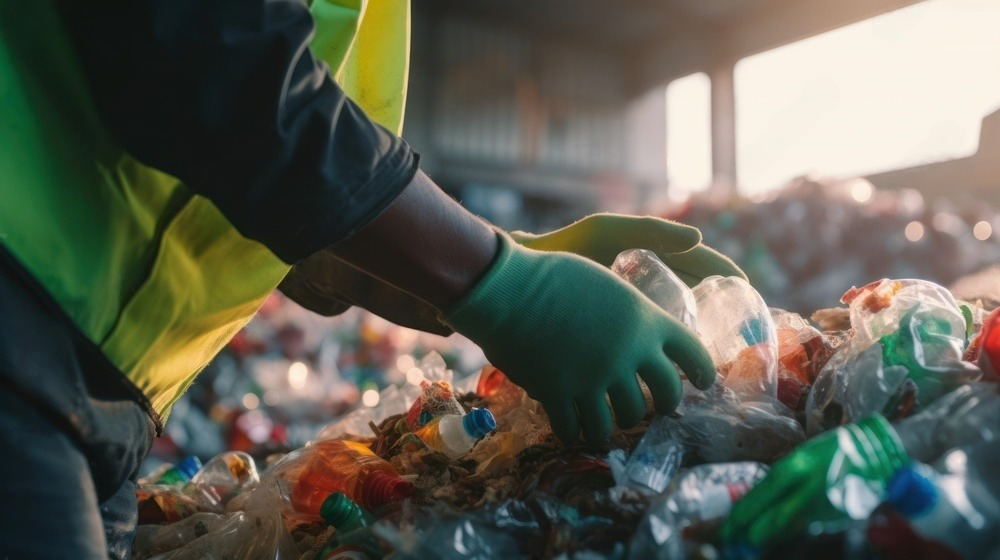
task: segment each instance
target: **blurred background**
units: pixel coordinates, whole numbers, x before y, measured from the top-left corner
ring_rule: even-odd
[[[884,277],[916,277],[955,286],[959,294],[999,293],[1000,221],[1000,2],[993,0],[503,0],[413,0],[410,82],[404,137],[421,153],[424,167],[439,184],[471,210],[504,228],[546,232],[597,211],[649,214],[681,220],[701,228],[706,242],[738,261],[769,305],[805,313],[836,305],[845,289]],[[359,407],[373,407],[394,385],[419,382],[418,359],[437,350],[459,378],[474,373],[485,361],[476,346],[457,336],[444,338],[404,329],[357,309],[335,318],[315,317],[277,293],[177,405],[144,470],[192,453],[206,459],[225,449],[242,449],[258,455],[301,445],[326,424]]]

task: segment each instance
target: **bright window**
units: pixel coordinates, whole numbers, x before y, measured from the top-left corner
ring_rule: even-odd
[[[706,189],[712,178],[711,127],[711,81],[705,73],[697,73],[671,81],[666,90],[667,116],[667,169],[671,189],[674,193]]]
[[[977,151],[981,118],[1000,107],[1000,3],[995,0],[932,0],[744,59],[735,67],[738,176],[744,192],[753,193],[778,186],[795,176],[811,172],[823,175],[846,176],[910,167],[919,164],[969,156]]]

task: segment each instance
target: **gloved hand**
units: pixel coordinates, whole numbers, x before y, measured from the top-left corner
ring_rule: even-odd
[[[705,278],[713,275],[746,277],[742,270],[727,257],[701,243],[701,232],[694,227],[653,217],[603,213],[589,216],[561,229],[539,235],[516,231],[510,234],[516,241],[526,247],[543,251],[564,251],[583,256],[606,267],[610,267],[618,254],[625,250],[637,248],[651,250],[686,283],[692,287]]]
[[[642,248],[651,250],[690,286],[694,286],[707,276],[715,275],[747,277],[730,259],[701,243],[701,235],[697,228],[657,218],[595,213],[562,229],[539,235],[516,231],[509,235],[523,246],[542,251],[563,251],[577,254],[609,268],[617,255],[627,249]],[[294,266],[279,288],[289,297],[305,308],[324,315],[341,313],[353,305],[364,308],[396,324],[435,334],[448,335],[452,330],[438,321],[436,309],[425,301],[352,267],[336,257],[331,249],[316,253]]]
[[[663,415],[672,411],[681,399],[681,381],[672,361],[680,365],[697,388],[708,388],[715,380],[715,368],[706,350],[691,331],[662,311],[638,291],[595,262],[571,253],[537,251],[519,246],[507,236],[500,233],[500,251],[494,263],[466,296],[444,313],[445,322],[481,346],[489,360],[545,407],[555,434],[566,443],[575,442],[581,428],[587,442],[600,446],[610,435],[613,421],[605,397],[609,395],[618,425],[627,428],[636,425],[646,413],[645,402],[636,377],[637,372],[652,392],[656,410]]]
[[[731,514],[719,531],[724,543],[738,547],[749,546],[758,549],[765,545],[805,532],[810,523],[846,519],[866,519],[882,501],[886,486],[897,471],[908,463],[909,459],[894,429],[882,415],[874,414],[855,424],[846,425],[808,441],[792,453],[775,464],[763,481],[735,504]]]

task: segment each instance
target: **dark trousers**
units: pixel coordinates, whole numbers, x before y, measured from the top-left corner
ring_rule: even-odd
[[[152,442],[157,424],[135,388],[106,360],[100,350],[81,335],[61,310],[0,247],[0,560],[128,558],[137,521],[134,477]]]

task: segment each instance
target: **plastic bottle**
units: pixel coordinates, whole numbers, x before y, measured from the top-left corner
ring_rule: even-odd
[[[193,476],[184,491],[194,499],[202,510],[220,512],[224,510],[225,504],[243,488],[257,483],[260,479],[254,460],[248,454],[238,451],[231,451],[220,454],[211,460]]]
[[[163,484],[167,485],[174,484],[184,484],[191,480],[194,475],[202,468],[202,462],[195,456],[189,456],[168,469],[156,480],[156,484]]]
[[[304,449],[295,466],[288,471],[285,477],[292,484],[291,501],[293,507],[298,511],[320,517],[323,504],[332,493],[342,492],[363,507],[373,509],[392,501],[406,498],[414,490],[410,483],[402,479],[390,464],[376,455],[365,445],[354,442],[335,440],[325,440]]]
[[[612,265],[611,270],[638,289],[666,312],[694,330],[697,322],[697,305],[691,289],[651,251],[644,249],[630,249],[619,254]]]
[[[978,340],[979,349],[978,364],[984,375],[984,379],[992,381],[1000,381],[1000,336],[1000,307],[991,312],[985,321]]]
[[[1000,542],[996,531],[1000,526],[1000,503],[973,473],[939,474],[926,465],[916,464],[900,470],[887,487],[887,503],[909,520],[910,528],[919,538],[941,544],[963,558],[983,558],[996,551]],[[965,451],[957,450],[952,454],[960,454],[962,461],[966,460]]]
[[[342,492],[334,492],[328,496],[321,506],[320,514],[329,526],[333,527],[339,532],[344,533],[358,529],[369,525],[371,518],[369,514]]]
[[[981,442],[991,442],[995,445],[1000,445],[1000,385],[990,382],[979,382],[960,387],[938,399],[923,410],[896,425],[896,430],[907,452],[913,459],[928,463],[935,461],[951,449]]]
[[[452,458],[460,457],[470,451],[477,441],[496,429],[496,422],[494,416],[488,409],[480,408],[474,408],[466,415],[447,415],[435,418],[429,423],[414,433],[431,449],[442,452]]]
[[[685,542],[685,535],[700,525],[717,522],[728,515],[734,503],[767,475],[768,467],[762,463],[752,462],[736,462],[699,465],[687,471],[673,482],[665,493],[652,502],[636,532],[629,548],[629,557],[634,559],[663,558],[688,558],[689,544]]]
[[[677,473],[688,450],[684,428],[675,420],[666,416],[659,416],[654,419],[625,464],[625,478],[628,485],[651,490],[659,494],[664,490]]]
[[[736,277],[711,276],[700,283],[693,291],[697,304],[698,314],[697,332],[723,377],[723,385],[731,389],[743,399],[764,395],[773,398],[777,396],[778,348],[776,330],[769,311],[761,296],[745,281]]]

